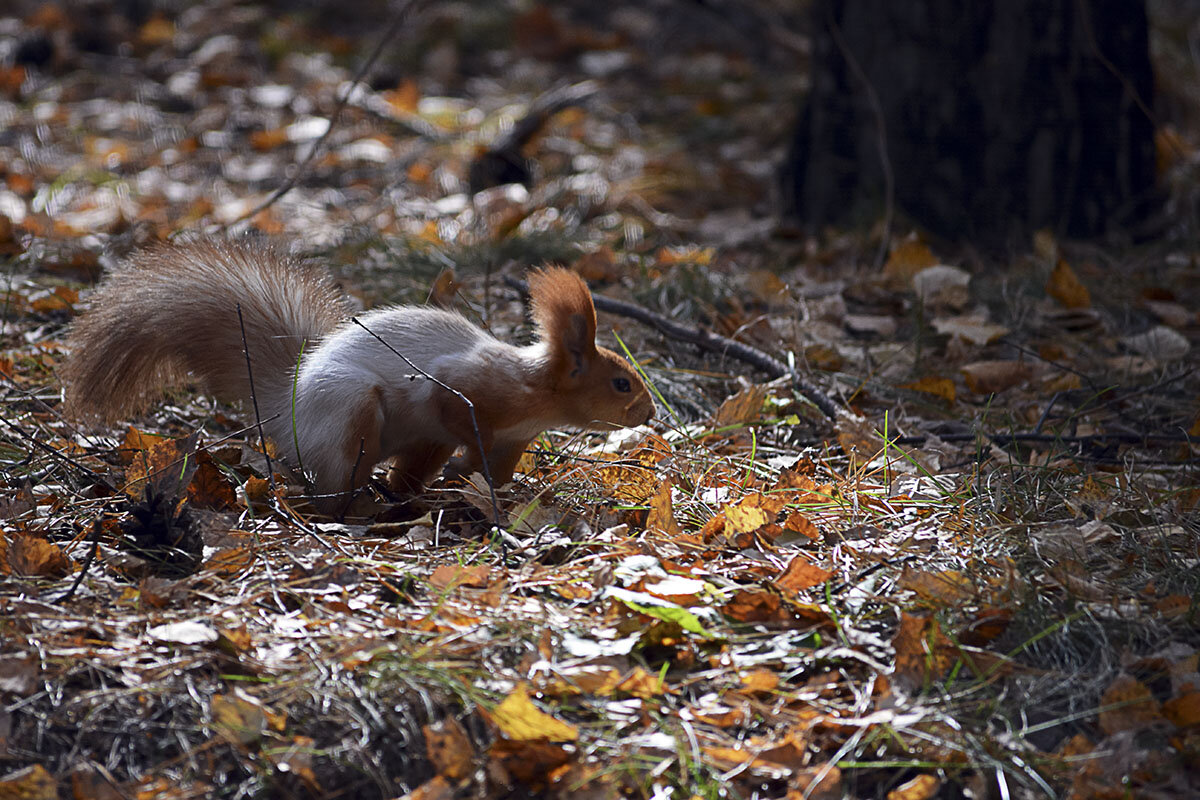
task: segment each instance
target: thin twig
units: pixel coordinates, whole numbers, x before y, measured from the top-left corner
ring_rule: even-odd
[[[336,126],[343,111],[366,74],[373,66],[389,41],[394,37],[413,9],[419,4],[419,0],[404,0],[397,9],[390,23],[367,58],[358,69],[330,116],[329,125],[326,129],[313,143],[307,155],[294,169],[288,179],[265,200],[257,206],[218,228],[221,233],[227,231],[232,227],[266,210],[294,188],[305,171],[322,149],[324,143]]]
[[[477,420],[474,405],[471,400],[458,390],[446,384],[415,364],[406,356],[364,325],[357,317],[351,317],[351,321],[381,343],[389,350],[399,357],[419,375],[411,377],[423,377],[459,398],[467,407],[474,432],[479,453],[482,472],[489,489],[494,518],[493,523],[497,532],[501,531],[499,510],[494,484],[487,461],[481,433]]]
[[[266,461],[267,476],[272,498],[272,505],[277,501],[278,497],[274,480],[272,464],[265,438],[265,434],[262,425],[258,403],[254,385],[251,362],[248,347],[241,304],[237,303],[236,309],[240,327],[243,351],[245,358],[250,392],[260,444]]]
[[[101,526],[100,519],[97,517],[93,522],[92,537],[92,546],[74,581],[71,586],[56,602],[61,603],[67,601],[74,595],[94,560],[98,552],[100,538]]]

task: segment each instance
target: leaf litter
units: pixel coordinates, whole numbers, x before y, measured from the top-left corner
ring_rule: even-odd
[[[59,5],[30,3],[5,24],[51,42],[58,59],[0,80],[9,136],[51,136],[37,156],[1,139],[0,246],[4,253],[0,438],[0,792],[31,797],[528,797],[933,797],[947,784],[981,795],[1104,797],[1119,784],[1156,796],[1186,796],[1198,753],[1196,377],[1188,361],[1198,331],[1190,244],[1124,256],[1141,269],[1138,287],[1122,284],[1091,250],[1039,234],[1028,257],[982,266],[918,235],[898,237],[880,274],[869,265],[876,234],[835,234],[805,243],[771,239],[759,205],[779,141],[801,77],[744,58],[750,44],[678,18],[615,13],[616,37],[573,8],[443,10],[445,41],[404,46],[425,56],[418,74],[401,60],[347,96],[362,25],[243,6],[238,14],[157,14],[124,31],[140,65],[124,84],[80,69],[79,28]],[[62,332],[100,271],[136,242],[231,223],[255,208],[327,130],[330,145],[290,194],[237,225],[320,251],[358,301],[447,303],[513,340],[526,331],[521,304],[496,278],[551,259],[575,266],[607,297],[636,303],[792,360],[850,412],[832,423],[786,383],[613,315],[602,315],[601,334],[624,342],[659,394],[661,424],[619,437],[545,435],[519,465],[520,481],[499,493],[503,538],[491,539],[486,485],[440,485],[410,504],[375,503],[341,521],[316,516],[300,498],[304,490],[232,411],[185,392],[123,430],[81,431],[58,414]],[[475,158],[559,80],[586,86],[521,145],[516,182],[479,189]],[[641,60],[672,90],[657,97],[628,65]],[[339,96],[351,98],[336,126],[328,118]],[[107,8],[115,36],[131,22]]]

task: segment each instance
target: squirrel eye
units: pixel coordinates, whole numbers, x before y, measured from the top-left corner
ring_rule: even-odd
[[[613,379],[612,383],[614,388],[619,392],[624,393],[630,392],[632,387],[629,380],[624,377],[618,377]]]

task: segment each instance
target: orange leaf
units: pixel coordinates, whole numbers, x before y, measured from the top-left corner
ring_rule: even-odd
[[[953,404],[956,399],[956,388],[954,382],[948,378],[928,376],[911,383],[902,384],[899,388],[907,389],[933,395],[943,399],[949,404]]]
[[[718,428],[730,426],[741,426],[758,419],[764,402],[769,391],[768,387],[761,385],[752,385],[744,388],[724,401],[716,412],[714,419],[714,426]]]
[[[917,273],[926,268],[937,265],[938,261],[926,244],[915,236],[911,236],[896,244],[883,268],[883,275],[908,281]]]
[[[1121,675],[1111,683],[1102,696],[1100,704],[1106,708],[1099,713],[1099,725],[1106,734],[1112,735],[1122,731],[1138,730],[1163,718],[1162,711],[1158,702],[1147,687],[1131,675]]]
[[[937,776],[930,774],[923,774],[915,777],[893,790],[888,792],[886,800],[928,800],[936,795],[943,782]]]
[[[423,726],[427,756],[440,775],[456,781],[468,776],[474,768],[475,751],[472,743],[460,724],[453,717],[449,716],[436,723]]]
[[[823,584],[833,576],[834,572],[815,566],[805,555],[799,554],[792,558],[787,567],[775,581],[776,586],[796,593]]]
[[[1189,691],[1164,703],[1163,708],[1163,715],[1176,726],[1182,728],[1200,725],[1200,691]]]
[[[1047,293],[1065,307],[1073,309],[1091,307],[1090,292],[1082,283],[1068,263],[1060,258],[1050,276],[1045,288]]]
[[[31,577],[60,577],[70,572],[70,561],[58,546],[41,537],[21,534],[12,534],[8,540],[5,556],[5,563],[0,563],[0,572],[10,572],[14,574]]]
[[[436,568],[430,578],[430,583],[437,589],[450,589],[462,586],[477,588],[485,588],[488,584],[491,569],[486,563],[468,567],[446,564]]]
[[[672,496],[672,484],[668,481],[663,481],[654,496],[650,498],[650,510],[647,517],[646,525],[647,529],[660,531],[672,536],[680,534],[681,530],[674,516]]]

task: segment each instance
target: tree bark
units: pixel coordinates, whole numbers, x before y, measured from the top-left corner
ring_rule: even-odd
[[[1047,227],[1061,234],[1088,237],[1138,223],[1155,204],[1154,124],[1148,107],[1153,95],[1145,5],[1135,0],[919,0],[815,0],[813,78],[783,175],[785,211],[813,230],[828,224],[872,224],[893,206],[933,233],[988,245],[1026,244],[1031,231]]]

